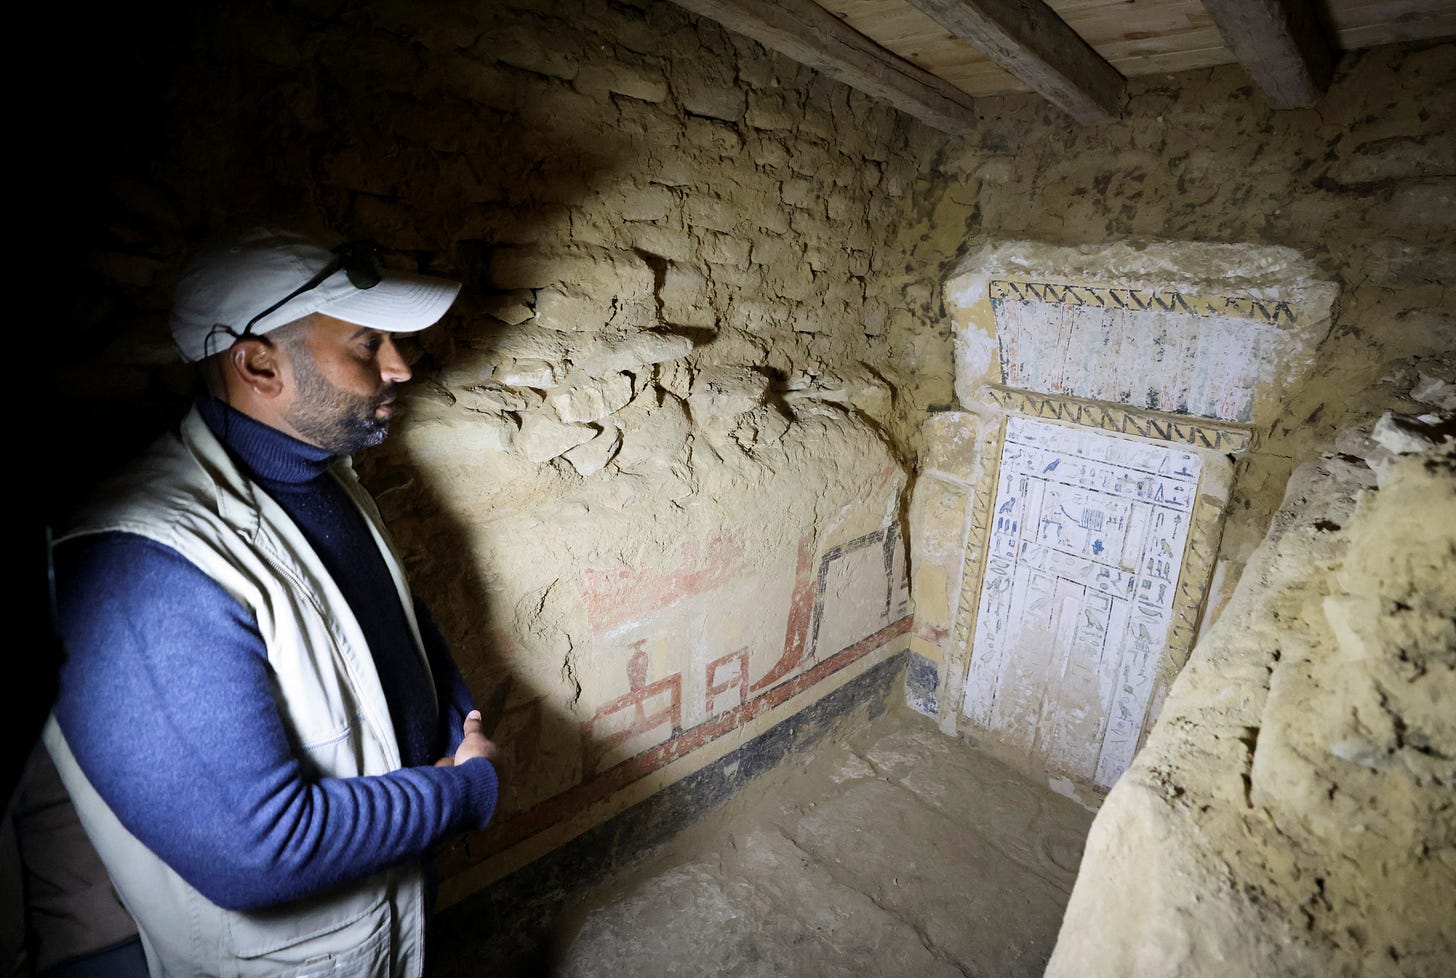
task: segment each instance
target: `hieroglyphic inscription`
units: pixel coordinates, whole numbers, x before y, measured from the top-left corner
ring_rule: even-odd
[[[591,719],[581,723],[582,770],[584,779],[597,775],[604,758],[624,746],[630,755],[651,744],[663,742],[679,734],[682,728],[682,675],[676,673],[652,683],[647,682],[650,659],[643,640],[634,643],[635,651],[627,662],[628,693],[602,705]]]
[[[1048,766],[1108,787],[1125,768],[1137,746],[1149,698],[1174,624],[1183,558],[1202,462],[1195,453],[1012,416],[1006,423],[963,709],[969,720],[1006,741],[1043,755]]]
[[[1251,419],[1256,385],[1271,379],[1292,348],[1296,312],[1288,302],[1245,296],[1197,296],[1174,291],[999,280],[990,280],[988,290],[999,348],[1003,382],[1011,387],[1093,400],[1122,403],[1155,411],[1241,422]]]

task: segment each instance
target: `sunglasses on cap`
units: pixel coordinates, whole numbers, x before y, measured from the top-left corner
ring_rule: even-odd
[[[251,318],[240,332],[224,324],[216,324],[207,339],[220,332],[233,336],[235,341],[249,337],[253,328],[258,322],[297,297],[316,288],[341,269],[345,272],[350,283],[357,289],[368,290],[379,284],[383,276],[379,250],[372,241],[362,240],[342,244],[332,250],[335,256],[331,262],[300,286]]]

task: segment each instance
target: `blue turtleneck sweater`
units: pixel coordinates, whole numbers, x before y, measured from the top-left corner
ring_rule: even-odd
[[[315,778],[296,757],[274,703],[266,649],[251,614],[202,571],[169,548],[137,535],[115,532],[65,540],[55,552],[58,623],[65,652],[55,716],[87,778],[127,828],[201,893],[224,908],[252,909],[299,898],[423,856],[450,833],[483,827],[494,811],[497,789],[494,769],[485,759],[437,769],[432,763],[456,748],[471,697],[425,607],[415,602],[434,684],[419,658],[392,580],[363,517],[328,470],[329,454],[246,417],[204,394],[197,409],[242,467],[294,519],[335,578],[365,633],[387,697],[404,767],[387,775],[341,779]]]

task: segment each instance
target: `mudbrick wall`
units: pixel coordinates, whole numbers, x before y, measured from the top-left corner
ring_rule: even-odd
[[[980,129],[949,138],[666,2],[539,2],[208,5],[71,26],[68,93],[34,99],[39,165],[23,209],[48,257],[35,274],[55,298],[35,336],[51,413],[43,432],[43,510],[63,504],[92,470],[140,444],[184,403],[192,375],[172,359],[164,320],[170,286],[186,250],[219,226],[275,214],[381,241],[393,263],[462,279],[461,302],[413,351],[416,380],[394,438],[358,461],[480,702],[503,705],[496,733],[507,747],[508,788],[497,824],[445,855],[446,901],[455,900],[720,757],[917,641],[918,707],[935,714],[944,622],[913,617],[910,567],[937,554],[910,552],[909,488],[943,445],[932,433],[957,409],[955,330],[942,285],[966,256],[1009,239],[1055,247],[1152,240],[1288,249],[1336,289],[1333,308],[1304,379],[1270,395],[1253,445],[1234,466],[1220,551],[1226,594],[1263,538],[1291,472],[1372,409],[1356,397],[1395,362],[1456,347],[1450,282],[1456,274],[1456,49],[1449,45],[1377,48],[1345,57],[1331,91],[1315,110],[1274,113],[1237,67],[1133,80],[1122,121],[1081,129],[1029,95],[983,99]],[[33,79],[57,77],[36,53]]]

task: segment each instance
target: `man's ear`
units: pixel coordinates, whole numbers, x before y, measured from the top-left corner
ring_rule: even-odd
[[[275,398],[283,390],[282,357],[277,347],[262,337],[248,337],[234,343],[226,353],[226,368],[235,383],[240,383],[261,398]]]

